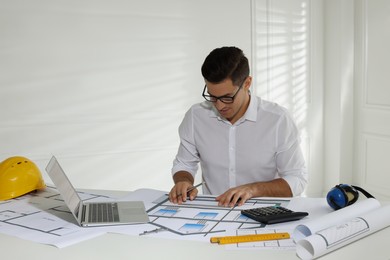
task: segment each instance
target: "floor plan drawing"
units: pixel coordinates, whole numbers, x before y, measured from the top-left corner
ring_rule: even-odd
[[[242,243],[230,244],[226,245],[226,248],[232,250],[252,250],[267,249],[290,250],[296,250],[296,245],[292,238],[288,239],[275,240],[267,241],[258,241],[254,242]],[[248,235],[267,234],[272,233],[287,232],[291,234],[293,230],[279,229],[274,229],[263,228],[259,229],[250,229],[244,230],[242,229],[233,231],[230,235],[240,236],[244,235]]]
[[[265,229],[265,225],[250,219],[240,213],[242,209],[273,205],[288,206],[290,199],[273,199],[261,198],[248,200],[243,206],[230,208],[218,206],[214,196],[199,195],[192,201],[188,200],[181,205],[173,204],[169,201],[166,192],[149,189],[143,189],[128,193],[120,199],[131,200],[143,200],[150,219],[150,223],[128,225],[85,228],[78,226],[74,218],[65,204],[57,190],[53,187],[48,187],[43,191],[33,193],[14,199],[0,202],[0,233],[6,234],[35,242],[52,245],[61,248],[110,232],[136,236],[147,235],[170,239],[179,239],[209,242],[211,237],[223,235],[238,230],[242,232],[252,232],[257,229]],[[99,201],[116,200],[112,197],[96,194],[92,192],[78,192],[83,201]]]
[[[147,210],[150,219],[150,223],[156,227],[180,236],[199,236],[207,238],[215,234],[223,233],[229,230],[264,228],[265,225],[255,221],[241,214],[242,209],[267,206],[286,206],[290,200],[276,199],[249,199],[243,206],[230,208],[218,206],[214,196],[199,195],[192,201],[188,200],[184,203],[180,205],[170,203],[166,193],[152,203],[155,205]]]
[[[10,200],[0,202],[0,232],[22,238],[42,243],[54,245],[58,247],[63,247],[93,237],[100,235],[106,232],[98,229],[88,229],[80,228],[76,223],[68,208],[67,208],[60,195],[55,188],[47,187],[45,190],[28,194],[24,196]],[[110,197],[83,192],[79,192],[80,197],[84,200],[97,200],[102,201],[111,199]]]

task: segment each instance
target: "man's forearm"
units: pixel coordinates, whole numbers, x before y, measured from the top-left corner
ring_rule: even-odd
[[[253,186],[254,184],[254,197],[290,197],[292,196],[292,192],[290,187],[288,183],[283,179],[279,178],[268,182],[264,182],[252,183]]]
[[[192,175],[188,172],[184,171],[178,171],[180,172],[176,172],[173,177],[173,180],[175,184],[179,182],[189,182],[192,186],[194,182],[194,179]]]

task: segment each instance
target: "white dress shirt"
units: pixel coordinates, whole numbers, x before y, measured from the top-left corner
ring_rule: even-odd
[[[213,104],[206,101],[192,106],[187,112],[179,128],[180,144],[177,155],[173,163],[172,174],[181,171],[186,171],[195,176],[198,170],[199,161],[201,168],[203,181],[207,184],[203,186],[203,193],[207,194],[220,195],[230,188],[245,184],[256,182],[270,181],[280,177],[287,181],[294,196],[300,195],[306,186],[308,177],[303,156],[301,150],[299,132],[295,124],[289,115],[286,109],[276,104],[251,95],[250,103],[244,116],[233,125],[227,120],[221,117]]]

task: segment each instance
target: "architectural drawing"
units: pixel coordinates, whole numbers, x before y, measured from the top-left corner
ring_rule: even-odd
[[[47,187],[45,190],[28,194],[24,196],[10,200],[0,202],[0,232],[22,238],[31,240],[36,242],[54,245],[58,247],[62,247],[106,233],[104,231],[96,229],[88,229],[80,228],[75,221],[69,210],[63,201],[60,195],[55,188]],[[78,192],[83,200],[97,200],[101,201],[113,199],[105,196],[82,192]]]
[[[230,208],[218,206],[215,197],[198,195],[193,201],[188,200],[184,203],[180,205],[170,203],[167,194],[165,194],[153,202],[154,206],[147,210],[150,220],[150,224],[169,232],[182,236],[198,236],[209,237],[214,234],[221,233],[231,230],[248,229],[262,228],[266,226],[241,214],[242,209],[267,206],[287,206],[290,200],[276,199],[249,199],[243,206]]]
[[[296,245],[292,238],[288,239],[277,240],[265,241],[260,241],[244,243],[230,244],[226,245],[227,249],[232,250],[244,250],[242,249],[249,250],[269,249],[296,250]],[[237,235],[235,236],[250,235],[261,234],[272,233],[287,232],[291,234],[293,230],[280,229],[282,230],[276,229],[260,228],[262,229],[249,229],[245,230],[241,229],[237,230],[228,235]]]
[[[248,208],[275,205],[287,206],[290,200],[276,199],[250,199],[241,207],[226,208],[218,206],[215,197],[198,195],[195,200],[187,202],[181,205],[176,205],[169,202],[166,192],[146,189],[139,190],[128,193],[132,200],[144,200],[150,220],[148,224],[112,226],[93,228],[83,228],[78,225],[56,189],[49,186],[46,190],[26,195],[12,200],[0,202],[0,233],[6,234],[40,243],[53,245],[61,248],[110,232],[131,235],[149,235],[158,237],[209,242],[210,236],[223,235],[237,230],[252,232],[257,229],[264,229],[264,225],[241,215],[240,210]],[[116,198],[85,192],[78,192],[83,200],[97,201],[112,200]]]

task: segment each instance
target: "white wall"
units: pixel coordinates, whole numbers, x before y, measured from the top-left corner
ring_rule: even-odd
[[[325,72],[324,92],[325,134],[324,180],[323,187],[325,192],[339,183],[352,183],[353,151],[353,130],[354,116],[353,109],[354,83],[353,79],[354,75],[354,0],[327,0],[324,5],[325,9]]]
[[[254,49],[254,92],[265,99],[273,101],[287,108],[294,118],[301,133],[301,146],[305,157],[310,178],[305,194],[309,196],[321,196],[323,191],[323,174],[324,170],[323,161],[323,131],[324,127],[323,120],[324,65],[323,52],[323,34],[324,30],[323,19],[324,10],[322,1],[312,0],[253,0],[254,22],[254,35],[253,39]]]
[[[386,21],[386,15],[378,10],[389,8],[386,1],[322,0],[163,0],[114,1],[102,0],[69,1],[33,0],[0,1],[0,160],[15,155],[23,155],[35,161],[44,173],[44,167],[52,154],[56,154],[76,187],[131,190],[145,187],[170,190],[172,183],[169,171],[178,146],[177,129],[185,112],[191,104],[202,100],[200,93],[203,86],[200,67],[205,57],[212,49],[225,45],[240,46],[251,60],[255,79],[253,91],[257,94],[285,105],[294,113],[294,103],[301,97],[288,94],[285,100],[272,88],[275,78],[271,56],[266,57],[268,66],[263,72],[259,62],[263,57],[257,46],[269,46],[271,33],[270,27],[263,27],[262,21],[277,22],[278,13],[271,13],[276,10],[293,16],[298,5],[308,5],[310,23],[306,28],[310,49],[307,57],[309,72],[303,97],[306,120],[297,122],[304,131],[304,147],[311,177],[307,193],[311,196],[322,195],[339,182],[350,182],[367,185],[384,193],[388,166],[384,155],[367,154],[365,138],[372,137],[371,125],[378,126],[370,150],[387,150],[389,133],[386,119],[388,108],[387,96],[381,94],[386,85],[385,59],[381,52],[376,51],[381,45],[381,31],[372,29],[376,25]],[[371,103],[381,103],[374,106],[359,102],[368,97]],[[365,52],[366,42],[370,43],[369,52]],[[264,71],[271,77],[264,80]],[[267,55],[273,51],[266,48]],[[375,116],[366,113],[375,111]]]
[[[162,1],[152,0],[123,1],[117,0],[63,0],[59,1],[43,0],[0,0],[0,160],[16,155],[26,156],[36,162],[44,174],[44,167],[52,154],[56,155],[76,187],[87,188],[132,190],[145,187],[169,190],[172,184],[170,174],[171,164],[178,146],[177,128],[186,110],[195,102],[200,101],[203,82],[200,72],[200,67],[205,57],[212,49],[225,45],[237,45],[251,57],[251,30],[250,1],[236,0],[166,0]]]

